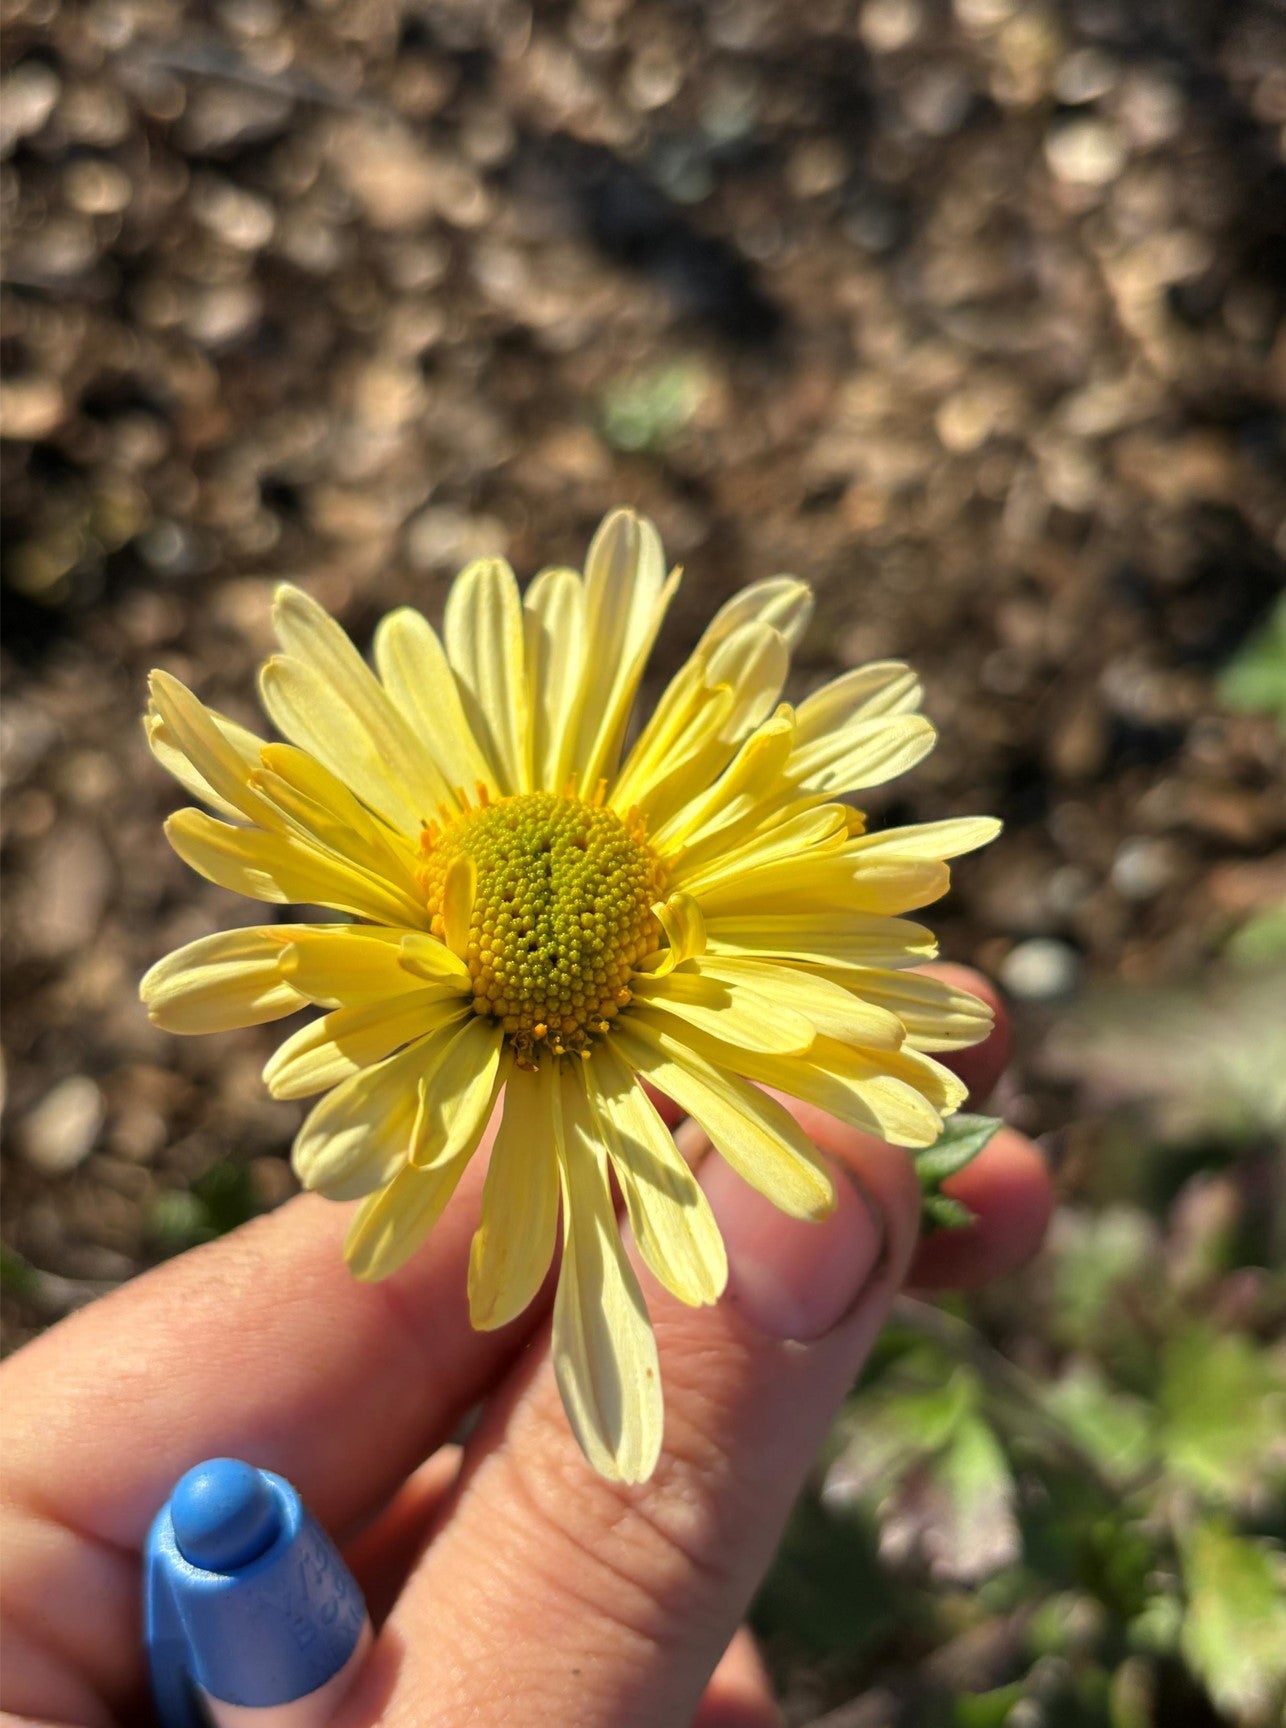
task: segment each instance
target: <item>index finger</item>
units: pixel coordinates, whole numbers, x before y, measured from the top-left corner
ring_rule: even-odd
[[[157,1269],[65,1321],[15,1355],[4,1367],[5,1546],[11,1607],[18,1622],[47,1641],[105,1694],[119,1696],[138,1680],[137,1578],[134,1561],[149,1523],[181,1473],[203,1458],[227,1453],[286,1474],[323,1523],[339,1532],[376,1511],[485,1390],[539,1319],[539,1307],[501,1333],[475,1333],[468,1322],[466,1272],[482,1174],[481,1160],[439,1222],[430,1246],[400,1273],[379,1285],[360,1284],[345,1267],[341,1246],[349,1209],[302,1195],[267,1217]]]

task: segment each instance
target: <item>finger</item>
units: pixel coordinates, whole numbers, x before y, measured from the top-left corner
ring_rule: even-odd
[[[974,969],[950,962],[935,962],[916,969],[928,976],[978,997],[992,1010],[994,1021],[988,1037],[978,1044],[962,1050],[944,1053],[940,1058],[968,1085],[971,1105],[975,1108],[990,1095],[1008,1063],[1011,1043],[1011,1034],[1008,1012],[996,987],[989,978]]]
[[[735,1635],[717,1666],[703,1697],[691,1728],[782,1728],[783,1716],[773,1697],[770,1681],[755,1642],[747,1627],[742,1626]]]
[[[483,1172],[479,1160],[437,1227],[430,1246],[401,1273],[373,1287],[353,1280],[341,1258],[347,1210],[311,1195],[154,1271],[64,1322],[14,1356],[4,1367],[5,1547],[18,1564],[5,1568],[10,1581],[23,1579],[27,1630],[108,1695],[117,1696],[138,1680],[137,1555],[149,1522],[179,1476],[202,1457],[230,1454],[282,1472],[328,1528],[341,1531],[383,1504],[421,1459],[441,1442],[521,1343],[540,1310],[501,1333],[477,1334],[469,1326],[466,1287],[468,1253]],[[81,1605],[74,1617],[61,1612],[69,1599]]]
[[[876,1336],[910,1258],[918,1218],[919,1188],[904,1156],[829,1122],[823,1150],[847,1162],[857,1182],[840,1180],[837,1210],[824,1224],[799,1224],[780,1215],[718,1161],[702,1172],[734,1265],[726,1300],[709,1309],[686,1309],[653,1286],[648,1291],[667,1383],[666,1447],[652,1482],[632,1489],[595,1477],[575,1447],[559,1403],[547,1338],[517,1366],[471,1442],[451,1511],[394,1612],[342,1719],[347,1728],[378,1721],[392,1728],[433,1719],[436,1728],[509,1723],[520,1697],[527,1720],[577,1722],[577,1728],[615,1728],[625,1711],[639,1728],[689,1721],[773,1551],[785,1518],[837,1407]]]
[[[463,1453],[458,1445],[440,1447],[400,1488],[389,1504],[345,1547],[344,1558],[362,1590],[373,1623],[378,1627],[386,1618],[416,1561],[431,1538],[458,1477]]]
[[[964,1203],[975,1214],[976,1222],[961,1229],[937,1233],[920,1243],[907,1281],[923,1289],[972,1288],[1018,1269],[1036,1253],[1043,1239],[1054,1205],[1053,1187],[1044,1161],[1036,1145],[1015,1130],[1002,1127],[974,1161],[943,1184],[944,1192]]]

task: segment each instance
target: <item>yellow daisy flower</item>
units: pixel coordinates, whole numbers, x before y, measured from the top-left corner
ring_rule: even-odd
[[[282,651],[262,668],[262,704],[287,743],[268,742],[205,706],[175,678],[155,672],[146,730],[155,755],[205,807],[173,814],[165,830],[178,855],[209,880],[261,901],[325,906],[348,920],[242,928],[195,941],[153,966],[141,986],[153,1022],[179,1034],[265,1023],[313,1005],[324,1013],[285,1041],[264,1070],[274,1098],[322,1096],[302,1125],[292,1155],[302,1184],[339,1200],[362,1198],[345,1246],[354,1273],[378,1280],[406,1261],[442,1212],[504,1094],[467,1277],[473,1325],[499,1328],[527,1308],[564,1241],[553,1316],[553,1358],[568,1418],[591,1465],[611,1478],[646,1480],[659,1454],[663,1412],[653,1332],[614,1212],[613,1179],[644,1263],[681,1302],[711,1304],[726,1284],[725,1251],[707,1201],[640,1081],[691,1114],[733,1168],[789,1215],[820,1219],[833,1205],[832,1179],[807,1137],[762,1086],[777,1088],[903,1147],[931,1145],[964,1089],[933,1056],[985,1036],[989,1010],[969,995],[906,970],[936,952],[931,932],[901,916],[946,892],[949,858],[991,840],[999,824],[975,817],[867,833],[862,814],[837,798],[911,769],[934,744],[914,673],[895,661],[850,670],[793,708],[780,702],[791,649],[810,616],[810,590],[789,576],[757,582],[723,606],[628,748],[629,713],[675,584],[651,522],[619,509],[599,527],[581,573],[547,568],[521,596],[506,562],[474,562],[452,584],[442,638],[411,608],[389,614],[375,632],[373,672],[327,612],[297,588],[281,589],[274,614]]]

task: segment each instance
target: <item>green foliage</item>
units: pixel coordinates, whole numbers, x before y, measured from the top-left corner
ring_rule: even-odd
[[[1180,1641],[1189,1664],[1203,1678],[1212,1701],[1230,1717],[1245,1724],[1277,1722],[1286,1700],[1286,1561],[1280,1551],[1238,1535],[1225,1523],[1214,1519],[1196,1524],[1181,1544],[1189,1606]]]
[[[914,1154],[914,1163],[922,1190],[922,1226],[926,1234],[935,1229],[948,1230],[962,1228],[973,1222],[974,1215],[964,1203],[942,1191],[942,1184],[972,1162],[991,1140],[1002,1124],[1000,1119],[980,1115],[960,1114],[949,1119],[936,1142]]]
[[[148,1235],[159,1252],[166,1255],[175,1254],[224,1234],[248,1221],[261,1209],[247,1167],[230,1159],[220,1159],[210,1166],[187,1190],[168,1191],[155,1198],[148,1217]]]
[[[1222,1503],[1242,1503],[1267,1482],[1274,1442],[1286,1431],[1286,1390],[1280,1370],[1266,1353],[1244,1335],[1218,1332],[1198,1322],[1165,1343],[1159,1399],[1162,1448],[1170,1474],[1202,1496]],[[1274,1472],[1281,1477],[1281,1461]]]
[[[1058,1378],[1050,1382],[1043,1393],[1046,1408],[1093,1460],[1108,1481],[1122,1487],[1154,1464],[1156,1453],[1156,1420],[1150,1404],[1112,1385],[1093,1361],[1073,1359]]]
[[[849,1503],[862,1498],[874,1507],[882,1525],[886,1547],[934,1577],[964,1582],[986,1578],[1017,1555],[1019,1536],[1014,1511],[1015,1486],[1008,1459],[987,1418],[982,1383],[968,1365],[949,1365],[936,1347],[926,1346],[909,1351],[895,1372],[851,1401],[841,1431],[849,1435],[828,1475],[831,1495]]]
[[[0,1244],[0,1289],[6,1294],[21,1298],[30,1299],[38,1289],[39,1275],[22,1254],[5,1244]]]
[[[973,1315],[904,1301],[836,1427],[823,1472],[794,1520],[782,1563],[767,1585],[755,1615],[772,1651],[807,1650],[843,1700],[859,1696],[880,1728],[976,1728],[1030,1720],[1048,1728],[1276,1728],[1286,1693],[1286,1365],[1275,1343],[1286,1299],[1273,1279],[1238,1268],[1236,1206],[1254,1212],[1253,1189],[1240,1190],[1214,1152],[1215,1171],[1197,1171],[1163,1220],[1127,1203],[1065,1209],[1037,1266]],[[993,1342],[1020,1341],[1022,1367]]]
[[[1226,944],[1224,952],[1238,963],[1258,966],[1286,960],[1286,905],[1270,908],[1251,917],[1233,935]]]
[[[799,1501],[756,1605],[756,1621],[761,1631],[783,1641],[811,1659],[861,1655],[874,1649],[916,1610],[913,1597],[888,1582],[879,1564],[874,1524],[859,1510],[832,1512],[811,1496]]]
[[[700,407],[710,387],[710,377],[700,361],[693,359],[674,361],[615,379],[604,389],[600,403],[600,416],[605,438],[618,449],[631,452],[661,450],[687,426]]]
[[[1286,727],[1286,597],[1279,599],[1270,620],[1248,639],[1224,669],[1219,681],[1219,694],[1226,707],[1247,712],[1265,712],[1273,715]]]

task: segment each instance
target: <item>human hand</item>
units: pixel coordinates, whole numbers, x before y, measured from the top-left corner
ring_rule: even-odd
[[[978,1216],[970,1229],[916,1244],[920,1192],[906,1155],[803,1106],[793,1106],[819,1147],[847,1175],[835,1213],[822,1224],[788,1220],[714,1158],[701,1175],[726,1239],[732,1268],[727,1295],[715,1308],[684,1308],[640,1270],[666,1375],[666,1445],[652,1481],[629,1488],[593,1474],[565,1426],[550,1357],[546,1300],[497,1334],[469,1328],[465,1278],[485,1159],[477,1159],[426,1248],[401,1273],[373,1286],[350,1278],[339,1254],[348,1210],[309,1195],[147,1275],[53,1329],[4,1365],[0,1703],[18,1719],[100,1728],[147,1719],[139,1614],[141,1549],[150,1521],[180,1475],[200,1459],[226,1453],[281,1472],[339,1541],[367,1595],[380,1635],[333,1728],[537,1724],[594,1728],[770,1728],[779,1718],[748,1636],[736,1631],[818,1447],[902,1284],[975,1285],[1020,1265],[1037,1247],[1051,1206],[1048,1180],[1031,1142],[1006,1129],[949,1186]],[[978,1100],[990,1090],[1003,1064],[1008,1037],[1001,1012],[988,1042],[948,1058]],[[483,1414],[462,1449],[446,1443],[464,1413],[483,1400]],[[995,1002],[984,981],[956,967],[930,969]],[[686,1123],[677,1130],[686,1151],[699,1157],[706,1143]]]

